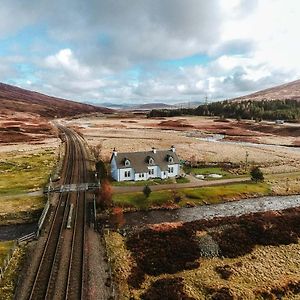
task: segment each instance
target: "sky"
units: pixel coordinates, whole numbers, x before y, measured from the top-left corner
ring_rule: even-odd
[[[243,95],[300,78],[300,42],[299,38],[300,18],[300,1],[296,0],[90,0],[1,0],[0,19],[0,81],[9,84],[55,96],[83,102],[103,103],[108,102],[116,104],[162,102],[169,104],[194,101],[213,101],[227,99]]]

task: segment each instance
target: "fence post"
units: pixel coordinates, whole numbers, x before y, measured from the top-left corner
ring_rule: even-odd
[[[97,219],[96,212],[96,206],[95,193],[94,194],[93,198],[94,212],[94,228],[95,230],[97,226],[96,225],[96,217]]]

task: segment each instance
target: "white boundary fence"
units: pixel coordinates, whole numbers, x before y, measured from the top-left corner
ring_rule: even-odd
[[[38,226],[36,234],[36,237],[39,237],[40,231],[43,225],[47,214],[50,207],[50,205],[49,196],[48,199],[42,213],[38,222]]]
[[[12,248],[11,248],[3,262],[2,266],[0,266],[0,282],[3,279],[5,271],[6,271],[11,261],[12,257],[13,256],[15,252],[18,247],[18,243],[16,240],[15,242]]]

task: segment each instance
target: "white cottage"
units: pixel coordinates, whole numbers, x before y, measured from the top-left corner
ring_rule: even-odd
[[[117,181],[133,181],[146,180],[150,178],[158,178],[165,179],[170,177],[174,177],[179,175],[180,169],[179,160],[174,145],[168,150],[158,150],[154,148],[150,151],[137,152],[119,153],[114,149],[112,155],[110,162],[111,164],[111,177]]]

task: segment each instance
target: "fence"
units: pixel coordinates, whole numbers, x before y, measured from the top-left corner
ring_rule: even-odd
[[[36,232],[32,232],[14,241],[13,247],[10,249],[6,257],[3,262],[2,266],[0,266],[0,283],[2,279],[3,279],[5,271],[6,271],[16,250],[18,249],[20,243],[25,242],[32,240],[36,238]]]
[[[38,226],[36,234],[37,237],[39,237],[40,232],[44,222],[47,214],[50,207],[50,205],[49,196],[48,199],[42,213],[38,222]]]
[[[3,279],[5,271],[6,271],[16,250],[18,247],[18,243],[16,240],[15,242],[12,248],[11,248],[3,262],[2,266],[0,266],[0,282]]]

